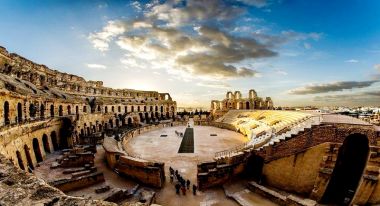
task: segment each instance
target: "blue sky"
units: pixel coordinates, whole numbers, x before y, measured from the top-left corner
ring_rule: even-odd
[[[249,89],[254,88],[261,97],[269,96],[273,98],[275,105],[287,106],[306,105],[378,105],[380,98],[380,57],[380,1],[313,1],[291,0],[287,1],[251,0],[229,1],[225,0],[191,1],[25,1],[2,0],[0,8],[0,45],[31,60],[61,71],[79,75],[88,80],[102,80],[106,86],[118,88],[128,88],[169,92],[180,106],[198,106],[209,107],[210,99],[222,99],[227,91],[240,90],[245,97]]]

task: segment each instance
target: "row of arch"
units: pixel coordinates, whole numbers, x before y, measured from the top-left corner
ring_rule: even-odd
[[[97,108],[97,112],[109,113],[110,112],[115,113],[130,112],[138,112],[145,111],[143,112],[154,111],[160,111],[162,114],[164,111],[164,105],[158,106],[136,106],[136,111],[135,110],[135,106],[131,105],[129,110],[127,105],[122,112],[122,106],[117,106],[117,111],[115,110],[116,106],[110,106],[110,111],[108,110],[109,106],[104,106],[104,110],[102,110],[102,106],[98,105]],[[16,108],[17,113],[13,120],[10,114],[11,107],[8,101],[4,101],[3,110],[4,125],[10,124],[13,122],[17,123],[21,123],[26,120],[26,116],[24,119],[24,107],[22,103],[18,101]],[[75,114],[76,115],[80,114],[80,110],[81,108],[83,113],[87,113],[88,110],[86,105],[81,106],[77,105],[72,107],[71,105],[66,105],[64,109],[64,105],[58,105],[58,116],[71,115]],[[46,118],[45,111],[46,111],[45,104],[38,106],[30,102],[29,106],[29,110],[28,114],[31,119],[35,119],[37,116],[38,111],[39,113],[39,118],[42,119]],[[55,105],[51,103],[49,110],[49,117],[54,117],[57,115]],[[174,106],[171,106],[170,111],[174,112],[175,110]],[[170,109],[167,106],[166,111]]]
[[[26,144],[24,145],[22,150],[17,150],[16,153],[17,162],[20,168],[23,170],[33,171],[35,166],[33,162],[32,155],[33,154],[36,163],[38,163],[42,162],[44,157],[42,151],[43,148],[44,154],[48,154],[52,152],[60,149],[59,143],[58,142],[57,133],[53,130],[50,135],[50,142],[48,135],[44,134],[43,134],[42,139],[41,137],[42,143],[42,150],[40,145],[39,139],[35,137],[35,138],[32,139],[32,148],[31,148]],[[24,159],[22,157],[22,151],[25,155],[26,159],[26,163],[24,163]],[[52,144],[51,146],[49,145]]]

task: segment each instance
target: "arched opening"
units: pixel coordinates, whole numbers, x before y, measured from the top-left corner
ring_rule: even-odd
[[[112,119],[109,120],[110,128],[113,128],[113,123]]]
[[[54,105],[51,105],[50,108],[50,116],[53,117],[54,117]]]
[[[128,106],[125,106],[124,111],[126,114],[128,112],[127,107]]]
[[[25,170],[24,164],[22,158],[21,153],[18,151],[16,151],[17,161],[18,159],[18,164],[20,168],[20,169]]]
[[[132,127],[132,118],[129,117],[128,120],[128,126],[131,127]]]
[[[118,118],[117,120],[116,118],[116,127],[119,127],[119,123],[120,123]]]
[[[105,113],[108,113],[108,108],[109,107],[105,106]]]
[[[114,110],[114,106],[112,106],[111,109],[112,112],[116,111]]]
[[[134,112],[134,106],[131,106],[131,112]]]
[[[158,111],[158,106],[155,106],[155,111]]]
[[[37,162],[38,163],[43,161],[41,152],[38,140],[37,138],[33,138],[33,143],[32,141],[34,153],[36,158]]]
[[[77,114],[79,114],[79,106],[77,106],[75,107],[76,113]]]
[[[31,118],[35,118],[37,110],[34,104],[30,104],[29,107],[29,114]]]
[[[10,124],[9,113],[9,105],[8,101],[5,101],[4,106],[4,121],[5,125]]]
[[[356,191],[360,181],[363,174],[364,169],[366,165],[369,153],[369,144],[367,136],[362,134],[350,134],[344,141],[343,145],[339,148],[338,155],[333,172],[329,181],[328,185],[322,198],[320,203],[324,204],[333,205],[350,205],[351,202]]]
[[[120,114],[121,110],[121,106],[118,106],[118,111]]]
[[[250,109],[250,103],[248,102],[246,102],[246,109]]]
[[[34,171],[34,168],[32,160],[30,155],[29,148],[27,145],[24,145],[24,150],[27,160],[27,166],[29,171],[32,172],[33,169]]]
[[[162,114],[164,109],[162,105],[160,109],[160,110]]]
[[[68,115],[71,115],[71,106],[69,105],[68,104],[67,109]]]
[[[23,120],[22,115],[22,105],[23,104],[19,103],[17,105],[17,119],[20,124]]]
[[[45,134],[44,133],[42,138],[44,150],[46,153],[50,153],[51,151],[50,152],[50,147],[48,139],[48,136]]]
[[[44,111],[45,113],[45,108],[43,104],[41,104],[40,109],[40,118],[43,119],[44,119],[45,116]]]
[[[83,106],[83,112],[86,113],[87,111],[87,107],[85,106]]]
[[[63,116],[63,108],[61,104],[59,107],[59,116]]]
[[[146,111],[145,116],[146,123],[149,123],[150,121],[149,115]]]
[[[142,113],[139,113],[140,121],[141,122],[143,122],[144,121]]]
[[[138,106],[137,109],[138,112],[140,112],[140,106]]]
[[[145,105],[144,107],[144,112],[148,111],[147,110],[147,107]]]
[[[53,146],[54,151],[57,151],[59,148],[57,136],[55,131],[52,131],[51,134],[51,139]]]
[[[101,109],[100,105],[98,105],[97,110],[99,112],[101,112]]]

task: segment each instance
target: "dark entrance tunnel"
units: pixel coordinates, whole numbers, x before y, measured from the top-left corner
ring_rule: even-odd
[[[357,189],[363,173],[368,158],[369,152],[369,144],[367,136],[360,134],[350,134],[345,140],[343,144],[339,149],[337,160],[334,169],[327,187],[325,192],[320,202],[320,203],[324,204],[333,205],[349,205],[353,198]]]

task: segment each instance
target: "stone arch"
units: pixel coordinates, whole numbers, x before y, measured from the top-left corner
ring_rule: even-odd
[[[146,111],[145,114],[145,119],[148,124],[150,121],[149,115]]]
[[[24,164],[22,158],[21,154],[17,149],[16,154],[16,155],[19,167],[21,168],[19,169],[25,170]]]
[[[48,140],[48,136],[45,134],[43,134],[42,138],[44,150],[46,153],[50,153],[51,152],[50,149],[50,145]]]
[[[105,113],[108,113],[108,108],[109,107],[105,106]]]
[[[111,109],[112,112],[114,112],[114,106],[112,106]]]
[[[59,107],[59,116],[63,116],[63,106],[61,104]]]
[[[34,167],[32,159],[30,154],[30,150],[28,146],[26,145],[24,145],[24,151],[26,156],[27,162],[27,167],[30,172],[32,172],[33,169],[34,171]]]
[[[161,105],[160,110],[162,114],[164,110],[164,107]]]
[[[130,116],[127,121],[128,121],[128,126],[132,126],[132,118]]]
[[[97,110],[99,112],[101,112],[101,109],[100,105],[98,105]]]
[[[242,97],[241,92],[239,91],[235,91],[234,95],[235,99],[241,99]]]
[[[111,118],[109,121],[110,128],[113,128],[113,120]]]
[[[42,162],[43,160],[41,150],[39,144],[39,142],[37,138],[33,138],[32,142],[33,148],[33,149],[37,163]]]
[[[4,103],[4,111],[3,109],[4,113],[4,121],[5,125],[10,124],[9,109],[10,111],[9,107],[9,103],[10,102],[6,101]]]
[[[355,133],[350,135],[346,137],[342,145],[339,149],[334,169],[332,173],[326,189],[321,199],[320,203],[324,204],[333,205],[350,205],[353,198],[358,187],[368,160],[369,152],[369,141],[366,135],[362,134]]]
[[[41,104],[40,109],[40,118],[43,119],[45,118],[45,108],[44,104]]]
[[[246,104],[246,109],[250,109],[250,102],[247,101]]]
[[[140,106],[138,106],[137,109],[138,112],[140,112]]]
[[[34,104],[31,103],[29,106],[29,114],[31,118],[35,118],[36,116],[37,110]]]
[[[251,89],[253,90],[249,90],[249,96],[248,94],[249,98],[249,99],[253,99],[257,98],[257,94],[255,90]]]
[[[67,109],[68,115],[71,115],[71,106],[69,105],[68,104]]]
[[[158,111],[158,106],[156,104],[155,109],[155,111]]]
[[[79,107],[78,104],[75,108],[76,114],[79,114]]]
[[[131,106],[131,112],[134,112],[134,106]]]
[[[229,90],[226,94],[226,99],[233,99],[234,98],[232,92],[230,91]]]
[[[51,135],[51,140],[53,147],[54,151],[57,151],[59,148],[58,142],[57,135],[55,131],[52,131],[50,137]]]
[[[121,106],[118,106],[118,111],[120,114],[121,110]]]
[[[85,106],[83,106],[83,112],[86,113],[87,111],[87,107]]]
[[[53,117],[54,117],[54,105],[51,105],[50,108],[50,116]]]
[[[17,120],[20,124],[23,120],[22,109],[22,104],[19,102],[17,105]]]

